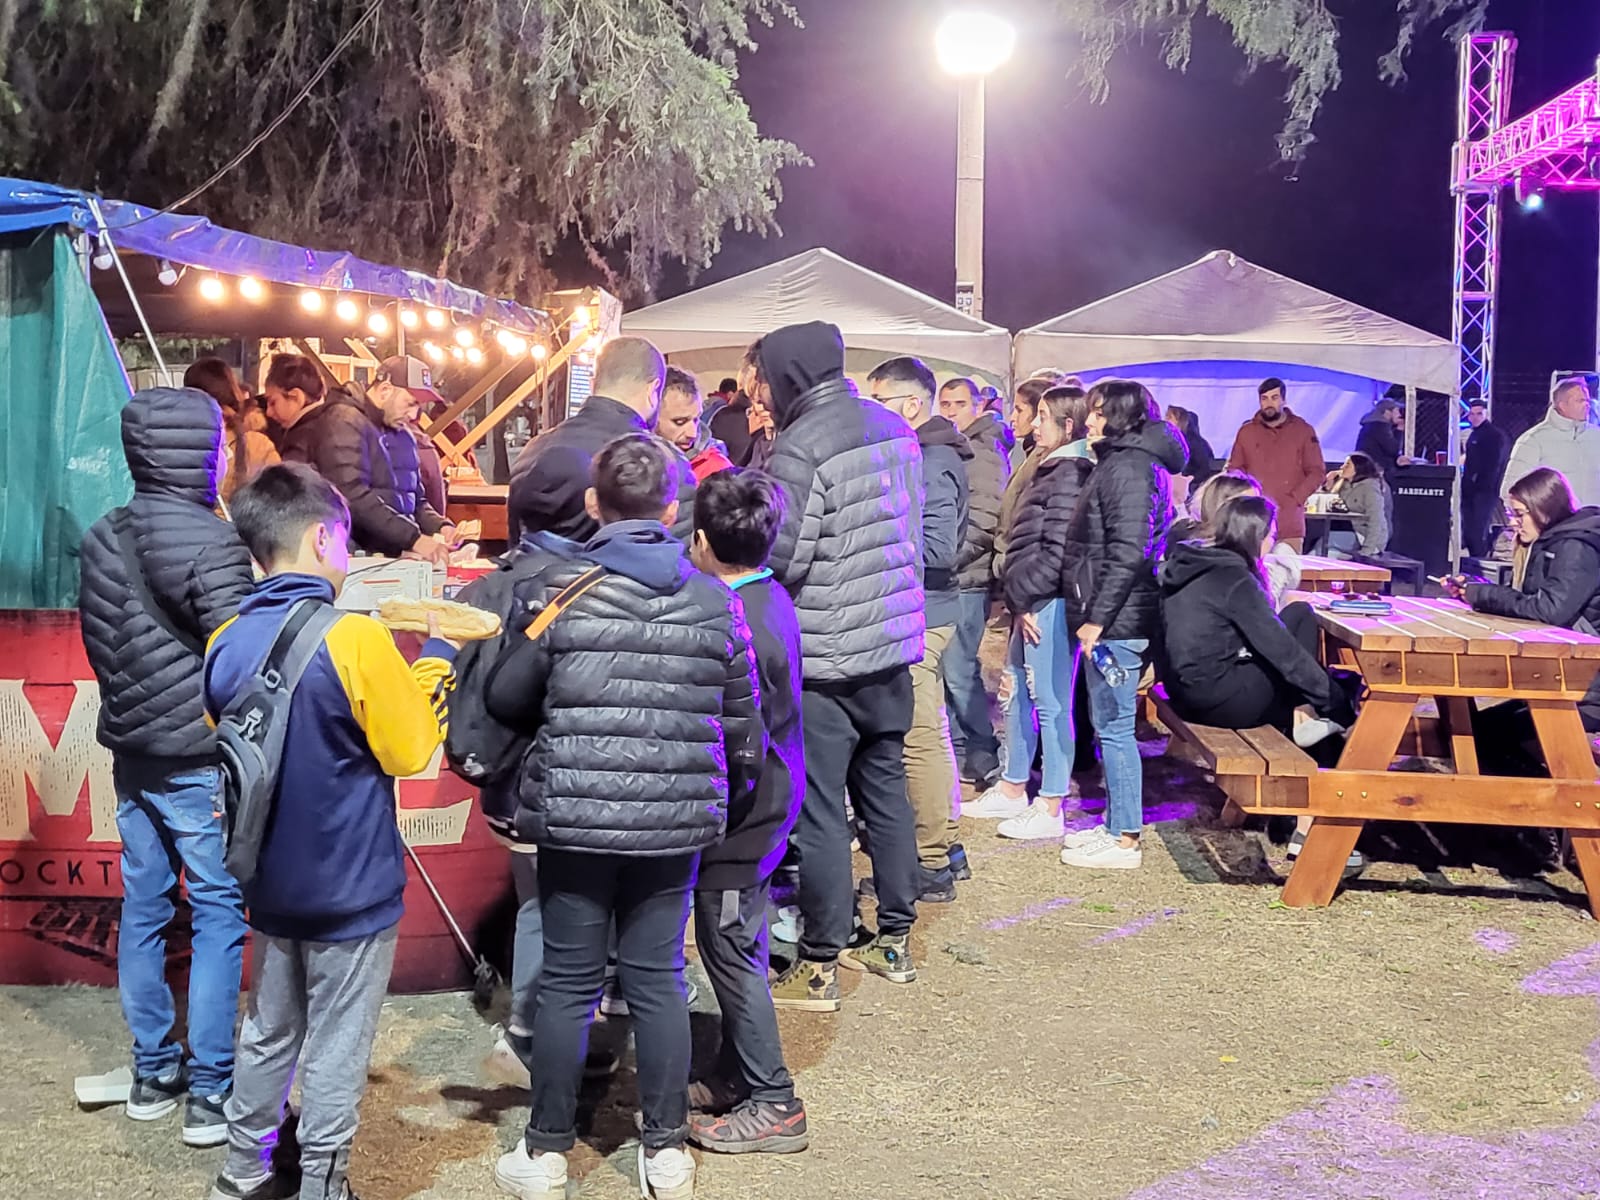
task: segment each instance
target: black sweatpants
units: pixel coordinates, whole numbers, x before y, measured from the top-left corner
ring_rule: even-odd
[[[1191,698],[1184,715],[1197,723],[1230,729],[1247,729],[1262,725],[1272,725],[1287,734],[1292,733],[1294,709],[1307,700],[1277,672],[1259,660],[1243,660],[1229,670],[1225,692],[1209,703],[1197,706]],[[1314,611],[1305,602],[1295,602],[1286,606],[1279,615],[1287,630],[1314,657],[1318,651],[1318,627]]]
[[[1495,491],[1471,493],[1462,491],[1462,534],[1468,553],[1475,558],[1489,558],[1493,550],[1492,527],[1497,518],[1503,519],[1504,505],[1500,495]]]
[[[919,888],[915,819],[908,797],[903,758],[904,737],[911,724],[913,701],[910,668],[902,667],[872,677],[835,684],[805,684],[802,694],[807,789],[793,836],[800,858],[798,901],[803,920],[800,956],[812,962],[833,962],[845,947],[853,929],[854,896],[849,829],[845,811],[846,788],[870,839],[880,934],[903,935],[912,927]]]
[[[734,1082],[742,1080],[751,1098],[759,1102],[786,1103],[794,1098],[794,1084],[785,1064],[768,980],[769,956],[767,913],[771,879],[748,889],[724,891],[696,890],[694,906],[697,948],[721,1010],[721,1043],[716,1070],[719,1077]]]

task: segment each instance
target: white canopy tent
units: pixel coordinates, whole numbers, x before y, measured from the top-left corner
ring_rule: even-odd
[[[980,372],[1000,384],[1010,371],[1011,338],[1007,330],[970,316],[822,247],[623,315],[622,334],[648,338],[676,361],[688,360],[689,369],[732,368],[745,347],[759,336],[786,325],[819,320],[837,324],[850,351],[870,351],[879,358],[904,353]]]
[[[1278,376],[1289,385],[1289,406],[1314,423],[1329,454],[1342,455],[1353,449],[1360,419],[1388,383],[1453,395],[1458,383],[1460,350],[1454,343],[1248,262],[1220,249],[1196,262],[1018,333],[1015,340],[1014,369],[1019,379],[1045,367],[1061,367],[1089,379],[1121,373],[1149,384],[1162,404],[1175,403],[1195,411],[1219,455],[1226,453],[1235,432],[1257,409],[1256,388],[1263,377]]]

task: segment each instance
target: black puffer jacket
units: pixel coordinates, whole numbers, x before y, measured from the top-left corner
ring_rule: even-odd
[[[765,757],[757,684],[742,607],[728,588],[691,568],[684,549],[658,522],[628,521],[604,526],[575,559],[542,575],[547,600],[598,562],[607,573],[552,623],[538,642],[523,639],[492,668],[487,683],[488,710],[497,720],[534,738],[520,770],[517,831],[520,839],[569,851],[647,856],[682,854],[702,849],[722,837],[732,790],[742,800],[755,785]]]
[[[99,741],[117,754],[189,763],[214,761],[216,741],[205,721],[201,684],[202,658],[194,649],[236,613],[239,602],[254,586],[249,554],[232,526],[215,515],[224,420],[212,398],[194,389],[155,388],[137,392],[121,413],[122,440],[135,491],[127,506],[136,549],[151,593],[190,645],[178,641],[144,610],[131,584],[110,514],[91,526],[81,546],[79,606],[83,641],[100,688]]]
[[[924,498],[923,521],[925,620],[928,628],[953,626],[959,618],[957,570],[969,520],[969,492],[967,465],[974,455],[969,442],[946,417],[932,416],[915,429],[923,457]]]
[[[1174,425],[1152,420],[1130,434],[1101,440],[1093,446],[1098,459],[1068,530],[1068,603],[1073,627],[1086,623],[1102,626],[1104,638],[1113,640],[1154,639],[1159,631],[1160,597],[1154,570],[1162,556],[1171,519],[1171,473],[1183,470],[1188,450]]]
[[[351,509],[353,546],[369,552],[395,558],[411,548],[420,535],[437,533],[445,523],[425,494],[416,439],[408,429],[386,426],[378,409],[367,401],[336,389],[322,404],[305,413],[285,432],[280,452],[284,460],[308,464],[340,491]]]
[[[958,586],[961,591],[988,591],[995,577],[995,543],[1000,521],[1001,501],[1012,471],[1007,453],[1014,437],[997,413],[985,413],[964,430],[974,456],[967,464],[969,491],[969,516],[966,534],[958,561]]]
[[[1382,473],[1387,484],[1392,490],[1396,485],[1399,469],[1398,458],[1404,452],[1401,439],[1386,413],[1373,411],[1365,415],[1360,423],[1355,450],[1372,458]]]
[[[1074,512],[1093,467],[1078,442],[1057,449],[1039,464],[1018,505],[1002,570],[1002,592],[1007,608],[1014,614],[1029,613],[1044,602],[1065,596],[1069,582],[1066,576],[1068,534]]]
[[[1487,584],[1467,586],[1466,599],[1475,610],[1600,634],[1600,508],[1587,507],[1542,531],[1530,548],[1521,589]]]
[[[762,339],[761,376],[770,387],[777,432],[763,469],[783,483],[791,503],[769,563],[794,600],[802,631],[804,677],[808,683],[861,679],[921,660],[925,629],[922,578],[922,456],[915,433],[902,418],[873,401],[860,398],[844,373],[843,342],[836,326],[817,322],[780,329]]]

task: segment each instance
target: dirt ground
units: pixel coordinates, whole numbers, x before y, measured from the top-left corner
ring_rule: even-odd
[[[1377,830],[1368,843],[1383,860],[1324,911],[1285,910],[1278,901],[1281,852],[1258,831],[1219,828],[1215,788],[1147,743],[1147,809],[1155,823],[1141,871],[1086,874],[1061,867],[1050,844],[1003,844],[989,823],[965,822],[964,836],[976,874],[955,905],[925,909],[914,940],[921,978],[909,987],[850,977],[840,1015],[782,1014],[785,1045],[809,1111],[813,1147],[797,1157],[702,1158],[700,1194],[708,1200],[869,1196],[882,1200],[951,1196],[1219,1200],[1600,1196],[1600,930],[1580,912],[1571,876],[1520,877],[1463,863],[1497,856],[1498,845],[1441,848],[1405,826]],[[203,1197],[222,1153],[182,1148],[176,1120],[137,1126],[115,1109],[80,1113],[72,1102],[72,1077],[121,1064],[125,1040],[114,993],[95,989],[0,989],[0,1042],[7,1050],[7,1086],[0,1088],[0,1196],[22,1200]],[[517,1092],[485,1086],[477,1068],[491,1035],[464,995],[393,998],[386,1010],[355,1154],[354,1180],[364,1200],[469,1200],[494,1196],[492,1160],[512,1144],[527,1113]],[[592,1200],[635,1196],[632,1071],[625,1067],[604,1092],[590,1097],[570,1195]],[[714,1001],[703,987],[695,1029],[702,1049],[715,1034]],[[1102,804],[1091,776],[1084,808]]]

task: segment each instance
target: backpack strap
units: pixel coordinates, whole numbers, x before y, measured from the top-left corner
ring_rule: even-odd
[[[160,628],[187,650],[203,658],[206,646],[194,634],[179,628],[167,610],[154,595],[138,555],[129,508],[123,506],[112,513],[112,526],[118,542],[119,550],[129,581],[142,608]]]
[[[598,583],[605,573],[605,568],[596,565],[570,583],[541,610],[534,617],[525,630],[526,637],[531,641],[537,641],[559,616],[588,590]]]
[[[292,694],[329,631],[342,614],[333,605],[308,599],[298,602],[281,627],[261,669],[261,675],[271,688]]]

